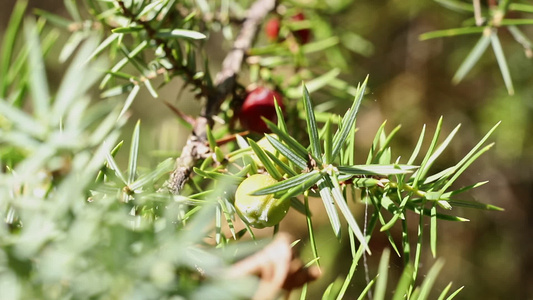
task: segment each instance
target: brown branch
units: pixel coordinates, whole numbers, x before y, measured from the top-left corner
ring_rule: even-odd
[[[167,187],[171,193],[177,194],[181,191],[188,179],[197,160],[205,158],[210,154],[210,150],[207,144],[207,137],[206,132],[207,126],[213,126],[213,117],[219,113],[221,104],[234,90],[236,86],[236,79],[241,67],[246,53],[250,48],[255,37],[259,26],[268,13],[275,8],[276,0],[258,0],[252,4],[248,11],[241,30],[234,43],[234,47],[227,55],[223,61],[222,65],[222,69],[217,75],[215,79],[215,92],[207,94],[207,102],[200,116],[196,119],[192,133],[183,149],[181,154],[176,163],[176,168],[167,183]]]

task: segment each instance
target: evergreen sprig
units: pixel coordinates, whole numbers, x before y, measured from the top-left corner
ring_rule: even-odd
[[[351,255],[350,270],[340,285],[333,283],[324,291],[323,299],[344,299],[362,258],[371,252],[369,241],[380,232],[385,232],[393,250],[405,260],[404,270],[395,290],[394,299],[427,299],[443,263],[438,259],[419,286],[420,261],[425,238],[424,227],[429,219],[429,244],[434,257],[437,252],[437,229],[439,220],[468,221],[452,212],[456,206],[499,211],[499,207],[463,198],[463,193],[484,185],[485,181],[457,188],[456,181],[493,144],[487,144],[498,123],[456,164],[435,173],[434,165],[451,144],[460,127],[441,138],[443,119],[439,120],[428,148],[423,150],[426,133],[425,126],[407,162],[393,154],[394,138],[400,126],[387,133],[384,123],[378,130],[366,158],[355,154],[355,138],[358,112],[368,87],[368,77],[356,87],[337,79],[342,67],[317,74],[300,72],[310,55],[325,53],[330,57],[340,57],[339,37],[320,38],[306,45],[297,45],[290,39],[267,46],[251,46],[246,51],[251,78],[280,85],[289,99],[295,99],[289,119],[276,102],[277,124],[264,119],[272,133],[263,137],[275,150],[267,151],[252,135],[247,140],[227,126],[218,131],[210,122],[216,114],[229,123],[244,90],[233,72],[230,91],[217,78],[212,82],[203,42],[216,27],[231,38],[231,25],[249,20],[239,3],[221,8],[202,1],[107,1],[85,0],[83,8],[74,1],[65,1],[70,20],[39,10],[37,22],[23,18],[27,3],[17,1],[1,48],[0,71],[0,212],[5,226],[0,226],[0,291],[5,299],[110,298],[168,299],[179,297],[191,299],[251,298],[260,281],[250,272],[234,277],[227,275],[242,257],[263,251],[265,241],[256,237],[256,229],[242,221],[235,204],[235,190],[246,178],[258,173],[268,173],[277,183],[255,189],[254,196],[274,195],[276,205],[290,202],[291,207],[305,216],[312,259],[299,269],[304,271],[322,263],[310,202],[321,201],[335,238],[350,241]],[[214,107],[204,110],[207,122],[182,118],[192,126],[198,147],[182,150],[201,150],[187,170],[178,193],[168,193],[164,185],[169,173],[174,169],[174,158],[165,158],[152,166],[139,160],[143,135],[140,119],[134,126],[128,150],[119,139],[129,109],[143,86],[156,98],[159,90],[151,84],[159,76],[166,82],[177,76]],[[49,87],[44,59],[59,36],[58,26],[72,32],[58,57],[70,63],[57,91]],[[315,90],[331,88],[353,97],[350,107],[342,116],[315,108],[311,95]],[[384,250],[378,269],[379,275],[360,290],[360,299],[373,290],[376,300],[385,298],[390,251]],[[276,67],[289,63],[296,71],[285,83],[274,75]],[[414,215],[418,224],[415,249],[412,254],[407,223]],[[362,203],[371,208],[368,220],[362,227],[353,203]],[[101,99],[124,95],[124,99],[91,102],[96,82],[100,81]],[[504,1],[497,11],[526,10],[530,7]],[[501,48],[496,35],[483,40],[476,53],[491,43],[495,50]],[[400,223],[403,238],[398,246],[390,229]],[[500,26],[513,26],[521,22],[501,19]],[[449,294],[451,283],[439,294],[441,299]],[[94,32],[106,32],[102,42]],[[49,31],[43,29],[50,23],[58,27]],[[434,33],[425,37],[439,37],[445,33]],[[110,67],[101,57],[110,56]],[[471,33],[469,28],[452,34]],[[461,10],[466,6],[449,1]],[[254,242],[243,241],[249,236]],[[453,298],[461,288],[447,298]]]
[[[472,6],[456,0],[435,0],[446,7],[461,13],[473,14],[474,22],[472,25],[472,19],[466,21],[464,27],[439,30],[425,33],[420,35],[420,40],[426,40],[435,38],[450,37],[465,35],[481,34],[481,36],[470,52],[461,64],[453,77],[452,82],[456,84],[462,81],[480,59],[487,49],[491,44],[495,56],[505,85],[510,96],[514,94],[514,88],[507,60],[500,41],[499,30],[502,28],[507,28],[517,43],[521,45],[524,49],[526,56],[531,57],[532,53],[532,43],[518,26],[521,25],[533,25],[533,19],[519,19],[511,17],[511,13],[519,14],[533,11],[533,5],[520,3],[516,3],[513,1],[499,1],[499,4],[488,2],[488,8],[482,8],[479,0],[474,0]]]

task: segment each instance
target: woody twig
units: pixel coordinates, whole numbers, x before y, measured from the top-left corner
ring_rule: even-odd
[[[188,180],[194,165],[198,160],[205,158],[211,154],[211,151],[207,144],[207,136],[206,132],[207,126],[213,126],[213,117],[219,113],[221,103],[235,90],[237,76],[241,69],[246,53],[250,48],[260,25],[267,14],[275,8],[276,0],[256,0],[248,11],[240,32],[235,41],[232,49],[223,60],[222,69],[215,78],[215,87],[207,96],[207,102],[199,117],[197,117],[193,125],[193,130],[176,163],[176,167],[167,184],[168,190],[174,194],[179,194]]]

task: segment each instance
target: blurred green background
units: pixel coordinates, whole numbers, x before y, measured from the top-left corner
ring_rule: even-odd
[[[512,97],[507,94],[494,54],[490,48],[461,84],[451,85],[451,79],[461,62],[478,40],[478,35],[419,41],[419,35],[432,30],[460,27],[463,21],[471,16],[448,10],[434,1],[401,1],[357,1],[342,11],[321,17],[328,19],[333,28],[358,34],[368,42],[361,44],[360,54],[347,51],[349,65],[343,72],[342,78],[354,85],[370,73],[370,94],[366,97],[358,119],[360,152],[363,160],[376,130],[385,119],[390,130],[399,123],[403,126],[393,144],[394,155],[407,155],[414,146],[423,124],[427,124],[430,133],[440,116],[444,116],[444,136],[460,122],[462,127],[451,146],[436,166],[444,168],[461,159],[498,120],[503,122],[490,140],[496,141],[495,147],[479,159],[456,184],[460,186],[487,180],[491,182],[468,194],[479,201],[503,207],[505,212],[466,210],[457,209],[457,214],[472,220],[466,223],[440,223],[438,256],[445,258],[446,264],[440,276],[438,286],[443,288],[449,281],[453,281],[455,288],[466,285],[457,299],[533,299],[533,210],[533,146],[531,135],[533,128],[533,60],[525,56],[524,49],[502,28],[499,33],[509,65],[516,92]],[[156,162],[159,158],[151,154],[156,150],[168,151],[169,155],[175,155],[189,133],[177,123],[173,115],[163,104],[144,93],[134,103],[131,127],[139,117],[143,122],[142,134],[146,137],[142,152]],[[163,88],[162,98],[180,106],[186,113],[197,113],[201,105],[185,93],[179,93],[176,83]],[[54,0],[32,0],[29,6],[66,16],[62,2]],[[347,247],[330,250],[333,257],[328,258],[338,262],[339,271],[346,271],[349,252]],[[0,2],[0,32],[4,31],[15,0]],[[62,76],[62,66],[57,63],[57,57],[51,56],[49,60],[49,78],[53,80]],[[370,261],[377,261],[387,242],[383,235],[383,241],[375,237],[371,244],[376,251]],[[211,63],[216,66],[223,57],[216,46],[217,40],[213,37]],[[529,38],[533,38],[533,26],[522,26],[523,30]],[[312,95],[316,102],[327,96],[319,92]],[[423,261],[428,267],[434,263],[429,254]],[[364,282],[354,282],[355,288],[359,291]],[[392,260],[392,270],[396,263],[400,269],[401,260]],[[132,132],[125,130],[125,140]]]

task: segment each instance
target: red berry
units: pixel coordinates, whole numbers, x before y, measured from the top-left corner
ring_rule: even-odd
[[[280,107],[280,108],[284,108],[281,97],[277,92],[265,87],[258,87],[247,95],[241,108],[239,116],[240,121],[243,127],[246,129],[260,133],[264,133],[270,131],[265,123],[260,117],[264,117],[273,122],[277,122],[277,117],[275,109],[274,98]]]
[[[293,32],[295,37],[299,40],[300,43],[305,44],[309,42],[311,36],[311,32],[310,29],[306,28],[304,29],[297,30]],[[297,21],[302,21],[306,20],[306,18],[304,14],[300,12],[300,13],[297,14],[291,17],[292,20]]]
[[[269,40],[274,41],[278,39],[278,37],[280,29],[280,23],[279,19],[275,17],[276,18],[271,18],[266,24],[265,28],[266,34]]]

